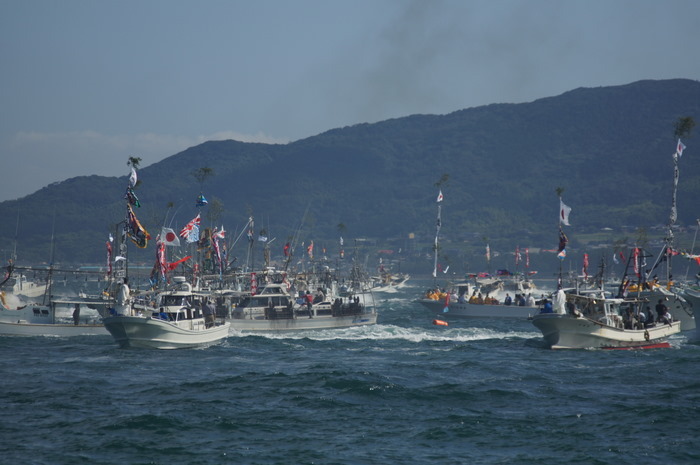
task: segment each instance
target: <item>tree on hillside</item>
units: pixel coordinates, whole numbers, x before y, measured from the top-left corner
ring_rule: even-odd
[[[127,166],[133,167],[134,169],[138,169],[141,161],[143,160],[139,157],[129,157],[127,162]]]
[[[689,116],[684,117],[679,117],[674,126],[674,138],[690,137],[690,131],[694,128],[695,124],[694,119]]]

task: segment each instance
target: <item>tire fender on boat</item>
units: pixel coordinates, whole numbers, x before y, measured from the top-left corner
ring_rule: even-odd
[[[650,336],[648,330],[645,330],[644,333],[644,337],[646,341],[649,341],[650,340]]]

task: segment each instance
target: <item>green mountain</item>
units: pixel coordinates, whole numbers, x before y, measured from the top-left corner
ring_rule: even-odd
[[[572,248],[582,250],[580,238],[607,227],[616,232],[606,238],[616,240],[636,229],[667,223],[670,210],[673,178],[674,125],[680,117],[700,115],[700,82],[680,79],[657,81],[641,81],[622,86],[576,89],[558,96],[521,104],[497,104],[461,110],[445,115],[414,115],[380,122],[333,129],[316,136],[283,145],[212,140],[140,169],[136,192],[143,206],[135,212],[154,239],[165,219],[177,231],[196,214],[195,200],[201,190],[210,202],[202,211],[204,225],[225,225],[230,242],[238,236],[250,215],[254,217],[256,234],[263,228],[278,245],[272,254],[281,256],[283,244],[298,233],[299,243],[313,240],[317,248],[337,249],[338,236],[344,236],[348,250],[357,238],[369,239],[373,247],[410,251],[423,259],[431,254],[435,228],[437,184],[447,174],[443,184],[441,260],[473,268],[482,267],[484,243],[506,254],[517,246],[548,249],[557,247],[558,186],[564,189],[564,202],[573,208],[569,233]],[[78,177],[55,183],[21,199],[0,203],[0,236],[6,256],[14,245],[16,219],[19,211],[18,255],[25,262],[48,261],[53,223],[55,239],[55,261],[69,263],[104,262],[106,237],[124,217],[124,194],[128,179],[125,157],[125,177]],[[698,215],[692,199],[700,198],[700,148],[691,137],[679,164],[681,172],[678,190],[679,225],[694,226]],[[156,255],[151,244],[146,250],[130,251],[131,257],[150,264]],[[200,183],[192,173],[201,168],[210,168],[214,173]],[[245,234],[234,250],[235,255],[244,256]]]

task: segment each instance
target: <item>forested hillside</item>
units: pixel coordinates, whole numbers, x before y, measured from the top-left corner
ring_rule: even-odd
[[[436,199],[439,187],[444,194],[442,228],[447,262],[450,249],[463,256],[451,260],[478,262],[485,242],[504,250],[516,247],[555,248],[559,201],[554,190],[564,188],[564,201],[573,208],[570,231],[573,247],[577,235],[606,228],[616,231],[650,228],[668,221],[673,177],[674,125],[679,118],[700,116],[700,82],[680,80],[642,81],[623,86],[581,89],[523,104],[497,104],[461,110],[447,115],[418,115],[336,129],[284,145],[253,144],[234,141],[210,141],[139,169],[140,184],[135,189],[142,205],[135,213],[155,238],[165,220],[177,231],[198,212],[194,202],[201,191],[210,201],[202,210],[205,225],[223,225],[234,240],[250,216],[255,217],[256,235],[262,228],[281,245],[294,237],[332,248],[342,234],[346,239],[369,238],[381,248],[387,245],[428,252],[435,230]],[[13,247],[18,223],[18,257],[31,262],[48,260],[52,228],[56,239],[55,261],[75,263],[103,262],[105,238],[124,217],[124,195],[129,171],[125,154],[123,173],[115,173],[118,177],[77,177],[53,184],[19,200],[0,203],[2,252],[5,258]],[[692,137],[685,140],[687,149],[679,164],[681,172],[678,191],[679,225],[694,226],[698,214],[695,199],[700,198],[700,144]],[[148,263],[156,256],[152,246],[133,255]],[[199,182],[192,173],[201,168],[209,168],[211,175]]]

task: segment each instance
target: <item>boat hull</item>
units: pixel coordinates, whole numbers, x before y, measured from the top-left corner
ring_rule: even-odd
[[[229,320],[232,328],[238,331],[245,332],[278,332],[307,330],[336,329],[376,324],[377,318],[377,313],[366,313],[364,314],[329,317],[319,316],[312,318],[302,317],[274,319],[236,318]]]
[[[469,318],[509,318],[526,319],[531,317],[539,311],[538,307],[532,307],[511,305],[485,304],[453,303],[449,303],[447,312],[445,312],[445,302],[431,299],[419,299],[418,302],[430,310],[435,313],[439,313],[446,317]]]
[[[669,325],[659,325],[645,329],[637,330],[623,329],[606,325],[583,317],[577,317],[567,314],[546,313],[535,315],[532,320],[534,326],[540,330],[547,346],[553,349],[634,349],[668,347],[667,338],[672,335],[680,332],[681,323],[676,321]]]
[[[696,324],[695,317],[696,313],[700,313],[700,291],[691,289],[684,289],[678,294],[682,297],[690,304],[690,309],[686,308],[672,300],[673,304],[669,305],[667,301],[667,306],[674,319],[679,319],[681,322],[681,327],[682,331],[689,331],[696,330],[700,333],[700,327]]]
[[[0,321],[0,335],[23,336],[48,336],[65,337],[95,335],[108,335],[109,333],[103,324],[81,324],[77,325],[69,324],[46,324],[32,323],[21,320],[17,322]]]
[[[103,319],[106,328],[120,347],[125,348],[170,349],[188,348],[211,345],[220,341],[228,336],[230,327],[229,323],[222,324],[211,328],[204,328],[204,321],[185,320],[181,322],[170,322],[150,317],[134,316],[114,316]]]

